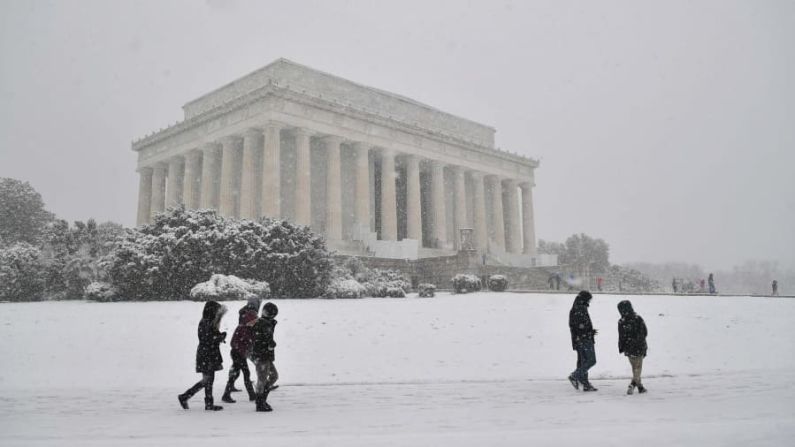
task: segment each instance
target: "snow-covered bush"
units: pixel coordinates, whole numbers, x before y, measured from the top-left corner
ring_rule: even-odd
[[[496,274],[492,275],[488,278],[488,286],[489,290],[497,292],[501,292],[506,290],[508,286],[508,282],[507,278],[503,275]]]
[[[278,297],[317,297],[325,292],[330,279],[331,260],[323,239],[305,227],[278,220],[265,219],[257,222],[247,220],[225,219],[211,210],[186,210],[182,207],[176,207],[156,216],[152,224],[142,226],[123,237],[107,262],[109,279],[123,297],[133,300],[185,299],[196,284],[217,273],[268,282],[272,295]]]
[[[118,292],[112,285],[106,282],[94,281],[87,285],[84,293],[85,299],[100,302],[106,302],[117,301],[118,297]]]
[[[452,278],[452,283],[455,293],[465,293],[477,291],[481,291],[482,285],[481,280],[477,276],[470,274],[458,274]]]
[[[435,295],[436,286],[432,284],[427,283],[423,283],[418,285],[419,297],[434,297]]]
[[[367,291],[367,295],[373,297],[405,297],[405,293],[411,289],[411,283],[405,278],[401,272],[393,270],[375,269],[371,269],[367,275],[363,284]]]
[[[354,279],[333,279],[331,282],[325,296],[329,298],[361,298],[366,295],[367,289],[360,283]]]
[[[197,301],[209,301],[246,300],[253,298],[266,299],[270,294],[270,288],[266,282],[239,278],[232,275],[213,274],[208,281],[196,284],[190,291],[190,298]]]
[[[41,300],[45,287],[45,267],[41,259],[41,252],[32,245],[25,243],[17,243],[5,248],[0,248],[0,301],[26,301]]]

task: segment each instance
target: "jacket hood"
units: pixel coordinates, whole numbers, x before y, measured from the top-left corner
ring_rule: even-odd
[[[214,320],[219,319],[226,312],[226,308],[222,305],[215,301],[206,302],[203,310],[202,319]]]
[[[574,305],[581,305],[588,306],[590,301],[592,298],[592,296],[590,292],[583,290],[575,297]]]
[[[630,301],[626,300],[622,300],[624,301],[619,302],[617,306],[619,311],[622,316],[628,316],[634,314],[634,311]]]

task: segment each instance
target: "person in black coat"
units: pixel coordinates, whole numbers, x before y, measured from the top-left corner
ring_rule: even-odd
[[[597,332],[593,327],[591,321],[588,311],[589,304],[592,297],[590,292],[583,290],[576,296],[569,315],[569,325],[572,342],[572,347],[577,353],[577,368],[570,374],[568,378],[574,388],[579,390],[579,384],[583,384],[583,391],[597,391],[597,389],[590,384],[588,377],[588,370],[596,364],[595,347],[595,336]]]
[[[643,385],[641,379],[641,373],[643,360],[647,352],[647,345],[646,341],[647,333],[647,328],[643,319],[635,313],[630,301],[625,300],[618,303],[618,310],[621,316],[618,322],[618,343],[619,353],[624,353],[628,358],[632,368],[633,378],[628,388],[627,394],[633,394],[634,388],[638,388],[639,393],[645,393],[646,389]]]
[[[274,304],[268,301],[263,307],[261,316],[256,322],[253,327],[253,343],[251,355],[257,374],[257,386],[256,411],[272,411],[272,407],[266,402],[270,391],[276,388],[274,385],[279,376],[274,364],[275,358],[275,350],[276,344],[274,340],[274,333],[277,322],[274,317],[278,314],[278,307]]]
[[[188,409],[188,400],[201,389],[205,389],[205,410],[214,411],[223,410],[221,406],[214,405],[212,391],[214,380],[215,372],[223,369],[220,345],[226,338],[226,332],[219,332],[219,324],[226,311],[226,307],[214,301],[207,301],[204,307],[202,318],[198,326],[198,336],[199,342],[196,354],[196,372],[202,374],[202,379],[177,398],[183,409]]]

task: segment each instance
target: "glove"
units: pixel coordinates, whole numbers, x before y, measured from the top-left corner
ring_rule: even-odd
[[[597,329],[593,329],[592,333],[595,337],[598,334],[598,330]]]

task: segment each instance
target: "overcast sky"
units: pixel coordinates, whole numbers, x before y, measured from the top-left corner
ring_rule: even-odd
[[[112,220],[131,226],[135,219],[138,179],[130,141],[181,119],[183,103],[282,57],[358,82],[404,95],[449,112],[496,127],[498,147],[541,159],[534,190],[537,237],[558,242],[579,231],[608,241],[614,261],[679,261],[699,263],[710,269],[725,268],[748,259],[767,259],[795,265],[795,1],[448,1],[136,1],[0,1],[0,6],[0,176],[27,180],[43,195],[47,208],[66,220]]]

